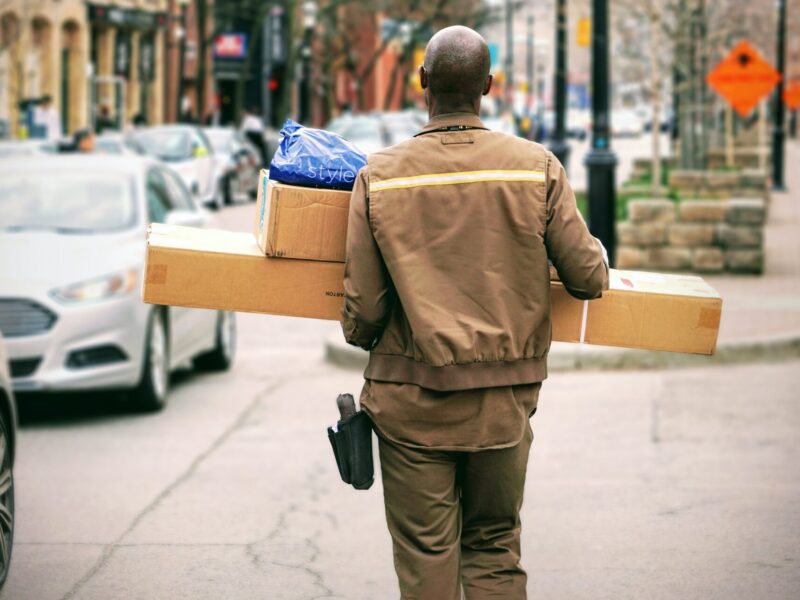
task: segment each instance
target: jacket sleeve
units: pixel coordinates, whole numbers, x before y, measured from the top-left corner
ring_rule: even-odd
[[[391,282],[378,246],[373,236],[369,218],[368,167],[364,167],[359,173],[356,179],[350,202],[347,235],[344,283],[345,301],[341,323],[345,338],[348,343],[368,350],[374,346],[383,330],[391,308]]]
[[[552,153],[548,151],[546,167],[546,214],[545,243],[548,257],[557,271],[560,280],[571,295],[582,300],[598,298],[602,295],[602,291],[608,289],[608,267],[605,249],[599,241],[591,235],[583,218],[577,208],[575,197],[563,167]]]

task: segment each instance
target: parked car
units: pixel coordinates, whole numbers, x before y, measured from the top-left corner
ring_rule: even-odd
[[[354,144],[366,154],[370,154],[407,139],[418,133],[424,124],[416,111],[401,111],[397,112],[377,112],[365,114],[345,114],[329,122],[325,129],[340,135]]]
[[[44,154],[57,152],[57,145],[53,142],[48,142],[41,140],[26,140],[22,141],[16,140],[4,140],[0,141],[0,159],[28,156],[38,156]]]
[[[7,579],[12,554],[15,518],[14,485],[13,469],[16,445],[16,431],[17,417],[15,401],[10,378],[6,349],[2,335],[0,335],[0,539],[0,589]]]
[[[235,320],[231,313],[194,309],[145,305],[139,294],[144,275],[146,225],[152,221],[187,226],[203,226],[206,219],[179,176],[163,164],[146,158],[62,155],[32,161],[12,160],[0,162],[0,315],[0,331],[6,338],[13,387],[17,391],[60,391],[128,388],[139,407],[156,410],[163,407],[168,397],[170,371],[191,361],[200,369],[227,369],[235,352]]]
[[[633,110],[623,109],[611,110],[611,132],[613,136],[622,137],[637,137],[641,135],[643,131],[643,124],[641,119]]]
[[[216,168],[215,177],[220,195],[226,204],[231,204],[234,199],[245,198],[255,199],[257,192],[259,172],[261,165],[261,159],[260,152],[237,130],[230,128],[208,128],[203,129],[214,150],[216,161]]]
[[[128,156],[145,154],[144,150],[138,142],[133,138],[129,136],[127,137],[119,133],[110,132],[101,134],[95,138],[95,152],[100,154],[119,155],[128,155]]]
[[[193,125],[169,125],[140,129],[131,134],[131,139],[141,147],[144,153],[169,164],[181,177],[196,198],[204,204],[213,208],[222,208],[222,199],[218,193],[215,176],[215,160],[213,147],[201,128]]]

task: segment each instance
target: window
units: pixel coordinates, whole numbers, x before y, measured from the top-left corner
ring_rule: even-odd
[[[169,197],[168,199],[171,209],[178,210],[182,210],[195,211],[196,209],[188,189],[180,178],[173,172],[163,168],[160,173],[163,177]]]
[[[167,189],[166,184],[159,169],[152,168],[148,171],[146,188],[149,217],[151,222],[164,223],[167,214],[172,208]]]

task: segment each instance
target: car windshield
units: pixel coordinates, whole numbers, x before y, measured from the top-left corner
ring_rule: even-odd
[[[135,139],[146,154],[153,156],[165,161],[178,161],[187,159],[189,157],[190,139],[188,133],[183,131],[169,130],[147,130],[136,134]]]
[[[52,172],[45,177],[38,173],[17,173],[5,171],[0,174],[3,184],[0,188],[0,231],[51,230],[61,233],[99,233],[127,228],[135,223],[135,207],[132,177],[124,175]]]
[[[221,129],[217,130],[212,130],[206,129],[205,132],[212,145],[213,151],[221,153],[229,153],[233,145],[235,136],[233,131]]]
[[[412,137],[418,133],[421,128],[409,118],[394,118],[385,120],[386,129],[389,137],[389,144],[396,144]]]

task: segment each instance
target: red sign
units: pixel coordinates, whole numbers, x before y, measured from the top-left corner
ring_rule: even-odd
[[[227,33],[217,35],[214,41],[214,57],[225,59],[242,59],[246,57],[247,51],[247,38],[246,34],[240,33]]]
[[[787,107],[791,110],[796,110],[800,108],[800,80],[795,80],[787,83],[784,92],[784,100]]]
[[[770,93],[781,78],[780,74],[761,56],[757,50],[746,41],[742,41],[707,76],[707,83],[719,94],[730,103],[735,110],[743,117],[748,116],[761,99]]]

